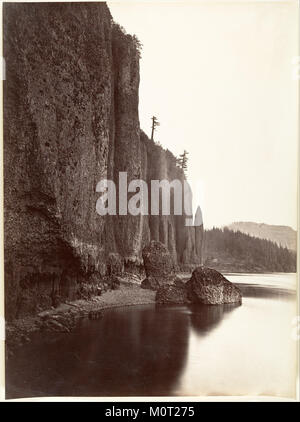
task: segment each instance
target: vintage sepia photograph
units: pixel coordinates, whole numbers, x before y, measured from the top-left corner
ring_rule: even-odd
[[[128,1],[2,2],[2,83],[3,123],[2,140],[3,190],[3,329],[5,336],[3,359],[5,400],[63,398],[126,399],[205,400],[298,401],[300,324],[297,275],[299,100],[300,59],[299,44],[299,2],[295,0],[244,0]]]

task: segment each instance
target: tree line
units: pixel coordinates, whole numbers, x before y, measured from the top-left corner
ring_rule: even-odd
[[[204,263],[209,265],[214,262],[225,263],[239,263],[246,266],[256,268],[268,272],[296,272],[296,253],[269,240],[262,239],[248,235],[239,231],[233,231],[226,228],[214,228],[204,232]]]

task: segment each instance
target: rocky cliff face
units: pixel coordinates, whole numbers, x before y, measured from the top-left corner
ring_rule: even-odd
[[[140,130],[138,113],[139,53],[136,38],[125,34],[114,22],[105,3],[73,4],[64,3],[28,4],[4,4],[4,55],[6,62],[6,80],[4,84],[5,267],[6,317],[10,319],[35,312],[53,305],[55,301],[75,298],[80,285],[100,279],[107,273],[107,263],[111,253],[118,253],[125,262],[125,269],[132,269],[141,264],[141,250],[151,239],[159,240],[168,246],[175,264],[198,264],[201,258],[202,227],[184,227],[184,216],[100,216],[96,211],[97,192],[96,185],[103,178],[114,179],[117,185],[119,171],[128,173],[128,183],[134,179],[185,179],[182,171],[176,167],[174,155],[153,143]]]

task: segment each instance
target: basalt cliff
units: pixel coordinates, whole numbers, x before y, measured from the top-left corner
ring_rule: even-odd
[[[118,186],[118,172],[127,172],[129,182],[134,179],[142,179],[149,183],[153,179],[184,180],[184,175],[172,153],[151,141],[140,129],[138,110],[139,94],[139,43],[135,37],[127,34],[114,22],[106,3],[79,3],[72,7],[69,3],[21,4],[4,4],[4,56],[6,64],[6,79],[4,83],[4,171],[5,229],[5,281],[6,319],[12,319],[35,313],[53,306],[56,302],[75,298],[82,284],[96,283],[109,272],[111,257],[121,257],[125,271],[139,271],[142,267],[142,248],[152,240],[159,240],[167,246],[177,267],[201,263],[203,226],[185,227],[185,216],[156,216],[144,215],[100,216],[96,211],[96,202],[100,195],[96,191],[97,182],[104,178],[114,180]]]

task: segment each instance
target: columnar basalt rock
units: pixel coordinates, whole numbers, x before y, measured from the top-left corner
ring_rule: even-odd
[[[114,275],[121,275],[124,271],[124,260],[122,256],[120,254],[116,253],[110,253],[109,255],[108,253],[107,264],[107,273],[109,276]]]
[[[95,277],[99,280],[106,275],[110,253],[118,254],[127,262],[140,264],[143,247],[152,239],[163,241],[170,251],[175,265],[187,260],[199,265],[194,227],[184,227],[184,216],[99,216],[96,211],[96,203],[99,195],[96,191],[97,183],[104,178],[113,179],[117,184],[119,171],[127,172],[129,180],[142,178],[148,183],[153,179],[184,180],[183,171],[177,167],[175,157],[148,139],[140,129],[138,111],[139,67],[139,52],[135,39],[113,22],[108,6],[102,2],[72,4],[66,3],[8,3],[3,6],[4,36],[4,55],[6,63],[6,79],[4,83],[4,176],[5,212],[5,280],[6,318],[10,319],[37,312],[55,305],[61,300],[75,298],[80,285],[88,283]]]

